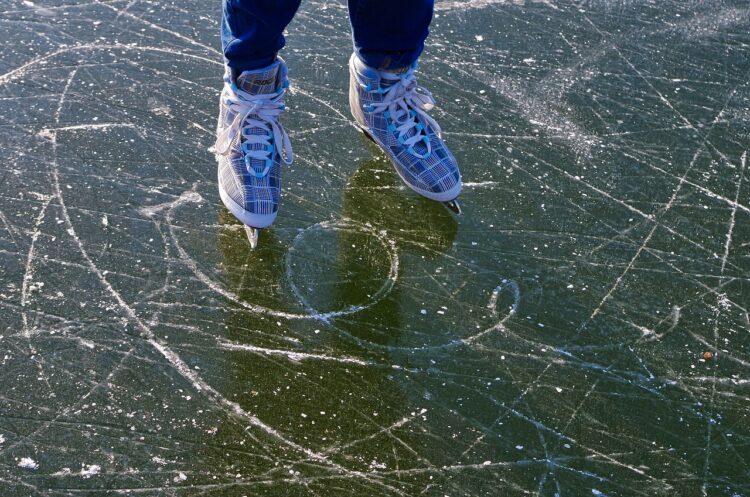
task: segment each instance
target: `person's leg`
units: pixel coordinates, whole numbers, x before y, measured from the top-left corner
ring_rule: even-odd
[[[260,69],[268,66],[275,61],[277,52],[284,46],[285,41],[282,33],[293,17],[300,4],[300,0],[223,0],[223,13],[221,27],[221,40],[226,63],[235,77],[244,71]]]
[[[367,66],[382,70],[400,69],[408,66],[417,60],[423,50],[433,12],[434,0],[348,0],[355,50],[358,56]]]
[[[284,45],[283,31],[293,17],[301,0],[223,0],[223,15],[221,33],[226,66],[217,127],[217,138],[214,148],[218,163],[218,185],[221,200],[229,211],[246,226],[246,231],[252,247],[258,244],[258,230],[270,226],[276,219],[281,199],[282,166],[293,162],[291,143],[279,119],[285,108],[283,97],[288,87],[286,63],[276,54]]]
[[[445,203],[454,212],[460,213],[457,198],[461,190],[461,175],[455,158],[442,140],[439,124],[427,113],[436,105],[432,95],[416,81],[416,62],[423,50],[434,6],[434,0],[348,0],[352,25],[355,52],[350,59],[350,108],[358,125],[383,151],[391,160],[401,179],[412,189],[427,198]]]

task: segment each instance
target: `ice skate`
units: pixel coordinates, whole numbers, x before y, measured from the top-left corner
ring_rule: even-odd
[[[286,64],[279,58],[271,65],[263,69],[243,72],[233,82],[228,69],[225,76],[225,85],[221,95],[220,110],[215,148],[218,164],[218,180],[220,196],[227,209],[245,225],[248,239],[252,248],[257,246],[260,229],[270,226],[276,218],[280,203],[282,165],[290,165],[294,159],[289,138],[279,120],[279,116],[285,109],[283,97],[288,85]]]
[[[408,187],[427,198],[444,203],[451,211],[460,214],[461,209],[457,201],[461,188],[461,176],[455,159],[440,137],[440,126],[426,113],[436,105],[433,97],[427,90],[417,84],[415,76],[416,63],[402,71],[395,72],[379,71],[365,65],[354,53],[349,60],[350,78],[350,88],[349,95],[351,111],[357,123],[364,133],[383,150],[391,160],[397,173]]]

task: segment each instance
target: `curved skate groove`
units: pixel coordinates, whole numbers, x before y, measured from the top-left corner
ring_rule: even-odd
[[[173,210],[181,205],[188,203],[203,202],[202,196],[193,189],[182,194],[179,198],[170,203],[148,208],[143,212],[150,213],[166,210],[165,218],[170,232],[171,238],[182,260],[201,282],[215,292],[254,313],[293,320],[315,320],[327,323],[333,318],[350,315],[356,313],[373,306],[390,292],[398,276],[398,256],[395,250],[395,244],[385,240],[383,235],[362,225],[357,228],[375,236],[389,252],[391,259],[391,267],[389,276],[381,287],[366,304],[349,307],[345,309],[320,313],[311,308],[294,284],[290,281],[293,291],[300,301],[303,307],[308,310],[307,314],[275,310],[248,302],[215,282],[205,274],[182,246],[176,233],[173,221]],[[306,229],[312,229],[334,225],[330,222],[323,222]],[[304,230],[295,238],[297,242],[306,230]],[[291,273],[287,262],[287,275]],[[348,226],[355,227],[354,223]]]
[[[330,319],[355,313],[374,306],[381,300],[390,293],[398,279],[399,267],[399,257],[395,242],[383,231],[378,232],[369,226],[345,219],[338,221],[324,221],[311,226],[301,231],[292,241],[285,257],[286,279],[294,294],[305,309],[309,312],[310,316],[325,323],[330,323]],[[383,284],[373,295],[367,303],[358,305],[353,305],[345,309],[337,311],[321,312],[313,308],[305,298],[294,283],[289,257],[297,248],[307,233],[311,230],[320,230],[322,229],[355,231],[367,234],[378,240],[388,253],[390,258],[390,264],[389,273]]]
[[[514,280],[503,280],[501,284],[494,289],[491,295],[490,300],[487,306],[493,317],[498,318],[498,312],[497,305],[499,296],[504,290],[508,289],[512,292],[513,298],[513,302],[506,315],[493,326],[473,336],[463,339],[464,343],[469,344],[481,338],[490,332],[497,331],[504,328],[507,321],[517,313],[521,298],[520,289],[519,285]]]
[[[504,279],[502,284],[495,288],[491,294],[487,307],[491,310],[492,317],[496,319],[499,317],[496,307],[498,296],[505,288],[509,288],[513,294],[514,302],[506,314],[496,323],[476,334],[465,338],[457,338],[448,342],[433,345],[415,346],[398,346],[386,345],[362,339],[341,328],[331,321],[326,323],[335,330],[343,337],[365,349],[375,349],[383,351],[413,353],[432,352],[440,350],[446,350],[468,346],[473,346],[476,341],[490,333],[505,328],[505,323],[515,314],[520,303],[520,288],[515,281]],[[403,369],[399,365],[394,365],[393,369]]]

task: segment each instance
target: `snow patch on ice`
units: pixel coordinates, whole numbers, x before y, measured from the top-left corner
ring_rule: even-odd
[[[23,457],[19,462],[17,466],[22,468],[35,470],[39,467],[38,463],[31,458],[27,457]]]
[[[82,469],[81,469],[80,473],[83,478],[89,478],[99,473],[101,469],[100,465],[93,464],[95,465],[83,465]]]

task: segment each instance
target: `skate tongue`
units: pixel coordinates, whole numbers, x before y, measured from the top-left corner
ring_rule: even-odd
[[[257,95],[272,94],[280,91],[286,78],[286,67],[280,58],[268,67],[252,71],[244,71],[237,77],[236,82],[237,86],[242,90],[252,95]],[[258,173],[264,171],[267,161],[248,157],[246,163],[252,171]],[[255,126],[243,133],[253,135],[267,135],[270,130],[266,127],[259,127]],[[260,143],[250,143],[247,147],[251,150],[256,151],[265,149],[267,145]],[[237,146],[239,147],[242,142],[241,135],[238,135]],[[242,126],[246,129],[246,125],[243,121]],[[276,154],[274,153],[271,158]]]
[[[385,71],[379,71],[380,81],[380,86],[383,88],[388,88],[401,80],[402,76],[412,68],[412,66],[408,66],[404,68]],[[421,139],[413,145],[413,148],[416,153],[423,155],[427,152],[427,147]],[[406,111],[400,110],[395,118],[397,125],[402,123],[409,117],[406,113]],[[418,133],[416,127],[414,127],[405,132],[402,139],[408,139],[414,136]],[[418,117],[415,121],[419,122]]]
[[[378,71],[380,79],[380,85],[386,88],[391,86],[401,80],[401,78],[411,67],[408,66],[404,68],[386,71]]]
[[[248,93],[255,95],[273,93],[277,91],[280,85],[279,78],[279,73],[280,61],[278,60],[269,67],[253,71],[246,71],[240,74],[237,80],[237,86]]]
[[[384,80],[386,80],[392,83],[399,80],[401,76],[411,69],[411,66],[407,66],[397,69],[391,69],[387,70],[379,71],[380,77]]]
[[[359,58],[355,56],[354,61],[354,65],[355,69],[360,76],[364,84],[368,84],[374,87],[388,88],[400,81],[406,72],[415,67],[415,64],[398,69],[384,70],[378,70],[364,64]],[[396,122],[397,126],[404,123],[409,117],[406,110],[401,109],[397,111],[397,115],[392,116]],[[413,145],[414,151],[423,156],[427,152],[427,148],[423,141],[420,140]],[[417,131],[416,126],[404,132],[403,139],[408,139],[416,135]]]

